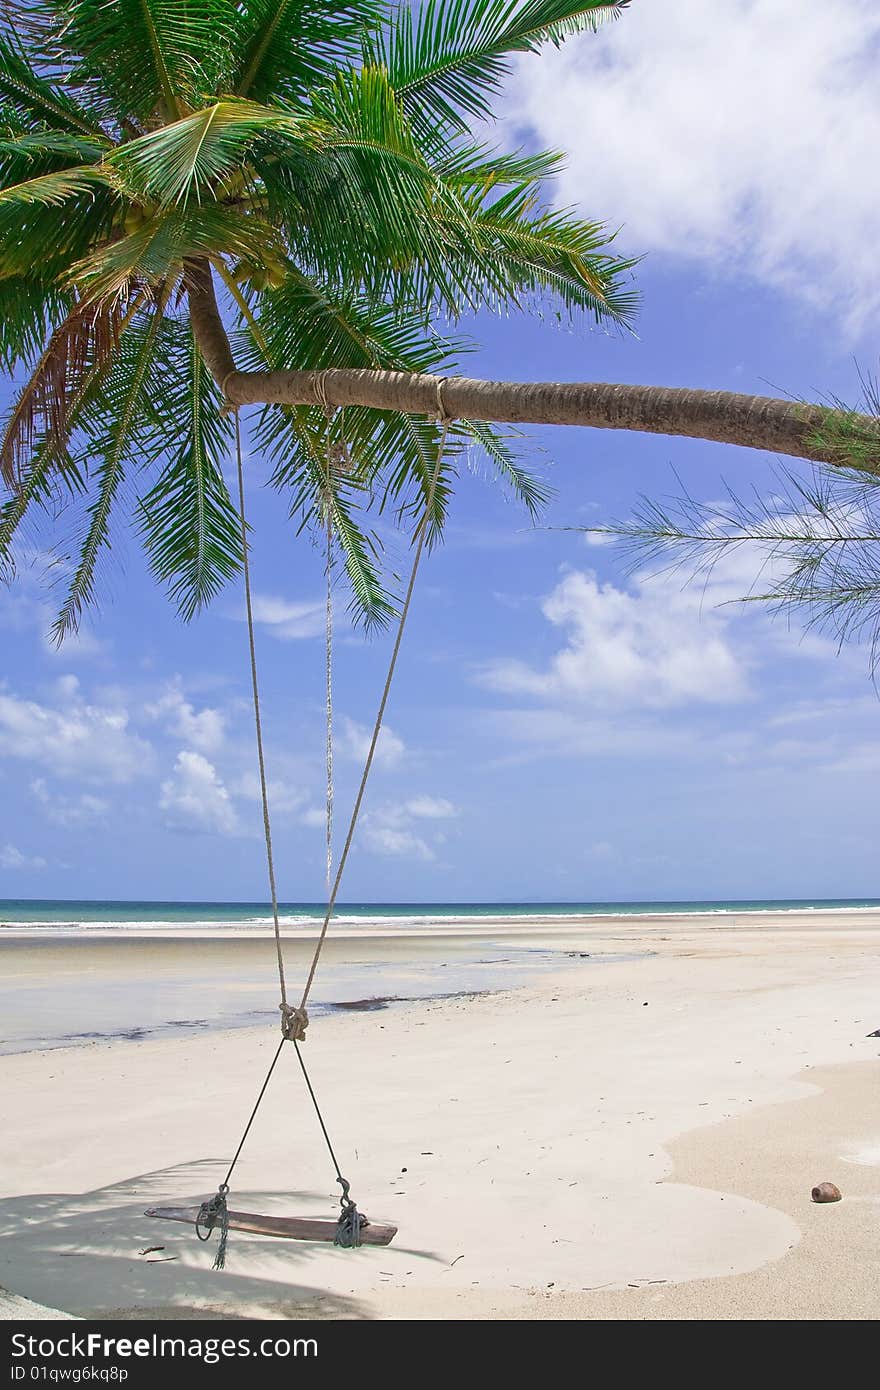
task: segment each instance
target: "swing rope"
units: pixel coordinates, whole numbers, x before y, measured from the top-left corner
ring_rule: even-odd
[[[435,495],[452,419],[446,412],[442,393],[443,379],[438,379],[437,392],[438,417],[441,427],[436,453],[436,459],[427,494],[424,513],[416,534],[415,552],[386,677],[361,778],[325,912],[323,921],[302,995],[298,1011],[308,1023],[306,1007],[335,905],[341,881],[350,851],[375,754],[410,608],[417,576],[428,533]]]
[[[325,574],[326,587],[325,602],[325,753],[326,778],[325,811],[326,861],[325,870],[326,891],[329,896],[332,878],[334,791],[333,742],[333,583],[333,468],[334,458],[331,430],[335,412],[326,394],[326,371],[320,373],[316,381],[316,393],[323,404],[326,422],[324,459],[325,463],[324,496],[323,500],[326,535]],[[344,443],[337,463],[349,465]]]
[[[308,1023],[307,1003],[317,970],[360,813],[381,730],[427,536],[452,418],[447,412],[443,398],[444,379],[437,378],[437,416],[440,426],[435,462],[427,492],[424,513],[416,533],[413,561],[389,664],[365,762],[338,865],[331,886],[333,786],[332,743],[332,475],[329,437],[327,444],[327,495],[326,500],[327,552],[326,680],[328,725],[327,742],[327,854],[328,902],[299,1006],[294,1008],[288,1001],[278,907],[265,762],[251,588],[240,421],[238,407],[234,407],[236,459],[246,614],[265,844],[281,999],[282,1037],[271,1062],[227,1173],[215,1196],[201,1203],[195,1225],[197,1237],[204,1242],[218,1225],[221,1233],[214,1268],[224,1269],[229,1226],[227,1198],[231,1178],[286,1041],[292,1041],[342,1191],[336,1241],[342,1247],[358,1246],[365,1220],[350,1197],[350,1184],[343,1176],[300,1049]],[[320,373],[315,390],[328,415],[328,425],[333,412],[326,396],[325,373]]]
[[[220,1226],[220,1238],[213,1266],[216,1271],[224,1269],[229,1227],[227,1197],[231,1178],[281,1053],[285,1040],[282,1036],[263,1082],[252,1110],[224,1179],[213,1197],[201,1203],[195,1222],[195,1231],[199,1241],[206,1242],[216,1226]]]
[[[334,778],[333,753],[333,595],[333,536],[330,503],[328,497],[326,529],[326,598],[325,621],[325,694],[326,716],[325,754],[326,766],[326,811],[325,815],[326,853],[325,871],[327,892],[330,892],[332,877],[333,846]]]
[[[289,1007],[288,1003],[279,917],[263,739],[260,696],[257,666],[249,558],[248,529],[246,518],[243,463],[239,411],[236,407],[234,416],[240,530],[242,546],[244,587],[254,716],[265,843],[281,1000],[281,1009],[283,1018]]]

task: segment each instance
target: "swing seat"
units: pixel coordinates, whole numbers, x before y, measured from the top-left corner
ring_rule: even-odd
[[[273,1216],[231,1211],[227,1212],[229,1229],[282,1238],[335,1244],[337,1221],[327,1219]],[[388,1246],[399,1229],[394,1225],[364,1221],[361,1230],[360,1241],[362,1245]],[[195,1226],[200,1209],[198,1205],[187,1207],[151,1207],[144,1212],[145,1216],[162,1220],[176,1221]]]

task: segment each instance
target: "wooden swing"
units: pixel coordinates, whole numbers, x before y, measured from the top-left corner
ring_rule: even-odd
[[[216,1194],[197,1206],[150,1207],[144,1212],[147,1217],[191,1224],[200,1240],[207,1241],[216,1228],[220,1233],[214,1269],[225,1267],[228,1231],[237,1230],[274,1237],[330,1243],[346,1248],[389,1245],[398,1231],[395,1225],[371,1221],[358,1211],[336,1157],[301,1051],[308,1024],[307,1004],[334,909],[373,762],[426,539],[452,418],[446,412],[443,397],[444,378],[437,379],[437,418],[440,426],[434,467],[427,491],[424,514],[416,532],[414,555],[386,677],[361,778],[335,874],[332,863],[333,778],[332,699],[332,604],[334,473],[348,472],[348,455],[343,442],[334,456],[330,433],[334,411],[326,396],[324,372],[316,380],[317,403],[323,406],[326,417],[326,477],[324,506],[327,544],[326,561],[326,789],[327,905],[299,1005],[293,1006],[288,1000],[273,853],[253,618],[239,408],[231,407],[234,416],[240,528],[253,706],[269,888],[271,900],[280,992],[281,1038],[231,1162]],[[234,1169],[286,1043],[292,1044],[342,1191],[337,1220],[255,1214],[229,1210],[227,1199]]]
[[[337,1244],[338,1222],[334,1220],[261,1215],[227,1210],[227,1228],[266,1236]],[[383,1246],[390,1244],[397,1232],[397,1226],[371,1222],[363,1218],[361,1226],[359,1244]],[[185,1223],[194,1226],[199,1218],[201,1207],[160,1207],[146,1209],[145,1216]]]

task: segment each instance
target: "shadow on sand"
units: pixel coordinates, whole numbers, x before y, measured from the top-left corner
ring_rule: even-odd
[[[377,1260],[376,1250],[347,1251],[232,1231],[227,1267],[221,1274],[211,1269],[216,1240],[200,1245],[189,1226],[144,1218],[146,1206],[197,1203],[214,1191],[220,1160],[204,1159],[132,1177],[107,1187],[80,1194],[30,1194],[0,1201],[0,1285],[41,1304],[79,1316],[109,1318],[269,1318],[356,1319],[372,1316],[360,1300],[308,1282],[309,1267],[319,1254],[332,1260]],[[302,1191],[266,1192],[236,1191],[234,1204],[241,1209],[288,1215],[326,1205],[325,1195]],[[428,1251],[400,1251],[416,1259],[435,1260]]]

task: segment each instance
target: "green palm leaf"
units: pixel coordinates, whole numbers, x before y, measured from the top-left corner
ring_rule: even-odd
[[[172,208],[162,211],[136,231],[99,247],[70,268],[69,281],[79,287],[84,297],[92,301],[115,298],[137,283],[159,286],[182,276],[186,260],[224,251],[253,262],[272,250],[275,240],[273,230],[255,217],[243,218],[232,209],[211,204],[203,207]]]
[[[52,626],[53,638],[58,642],[76,628],[83,608],[93,600],[96,568],[102,550],[108,547],[111,511],[125,474],[126,460],[136,438],[141,415],[149,401],[148,378],[153,362],[157,338],[162,320],[161,311],[156,310],[138,335],[134,335],[135,350],[110,384],[108,390],[110,405],[103,430],[92,437],[89,444],[90,476],[96,482],[95,495],[87,510],[87,523],[79,541],[78,556],[65,600]]]
[[[123,145],[107,162],[120,173],[127,189],[133,196],[149,198],[164,206],[212,195],[220,181],[238,170],[249,147],[260,135],[284,129],[292,135],[298,123],[288,114],[244,101],[223,100],[212,104],[189,116]]]
[[[120,115],[149,124],[158,108],[167,120],[173,120],[213,91],[230,66],[239,31],[237,7],[229,0],[138,0],[67,0],[61,42],[73,57],[70,80],[80,86],[97,86]]]
[[[0,136],[0,186],[5,187],[60,170],[69,165],[97,163],[111,147],[110,143],[65,132],[41,131],[10,132]]]
[[[559,173],[564,163],[563,155],[553,151],[508,154],[485,143],[468,141],[451,147],[435,164],[435,173],[449,186],[484,199],[492,191],[514,185],[520,188],[528,188],[540,194],[545,183]]]
[[[47,282],[36,275],[9,275],[0,278],[0,364],[7,373],[11,373],[19,363],[28,363],[40,353],[54,325],[67,314],[72,306],[72,297],[59,289],[51,280]]]
[[[191,332],[187,332],[188,373],[178,372],[175,399],[164,402],[169,418],[182,424],[179,444],[140,504],[140,529],[155,577],[164,583],[186,621],[208,604],[230,578],[239,572],[242,560],[239,521],[223,476],[221,461],[228,453],[232,436],[231,422],[222,415],[220,392],[206,370]]]
[[[533,51],[547,41],[558,43],[569,34],[596,27],[602,20],[617,16],[629,0],[611,4],[608,0],[580,0],[488,0],[427,0],[416,8],[400,7],[388,28],[377,35],[367,52],[383,64],[407,111],[427,138],[436,138],[437,126],[467,131],[467,118],[484,118],[490,114],[490,101],[509,69],[508,55]]]
[[[33,188],[20,197],[11,189],[5,189],[0,197],[0,278],[12,275],[29,277],[37,266],[42,278],[53,281],[61,291],[69,290],[69,271],[72,263],[111,239],[119,223],[121,205],[118,196],[99,180],[84,179],[78,191],[61,196],[58,184],[37,191],[44,196],[33,197]]]
[[[81,194],[91,195],[98,186],[107,187],[108,177],[102,170],[84,165],[50,172],[11,185],[0,190],[0,208],[5,209],[35,205],[59,205]]]
[[[355,0],[330,6],[310,0],[254,0],[246,6],[246,18],[239,49],[241,57],[231,88],[239,95],[262,101],[270,98],[290,103],[331,79],[339,66],[345,66],[359,53],[364,33],[384,18],[385,6],[375,0]]]
[[[0,29],[0,95],[24,122],[87,135],[103,135],[102,127],[67,92],[38,74],[13,31],[4,23]]]

